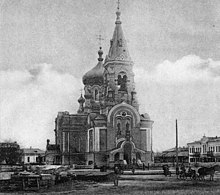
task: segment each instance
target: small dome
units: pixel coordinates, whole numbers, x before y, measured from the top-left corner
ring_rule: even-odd
[[[100,46],[100,50],[98,52],[99,56],[98,61],[99,61],[97,65],[89,71],[83,76],[83,83],[84,85],[91,84],[89,85],[99,84],[99,85],[103,84],[104,80],[103,73],[104,72],[103,61],[102,63],[103,59],[102,56],[103,52]]]
[[[140,115],[145,119],[150,120],[150,117],[148,113],[145,113]]]
[[[85,100],[82,95],[82,93],[80,97],[78,100],[79,103],[84,103],[85,101]]]
[[[99,55],[98,61],[103,61],[102,55],[103,55],[102,47],[101,46],[98,52],[98,56]]]

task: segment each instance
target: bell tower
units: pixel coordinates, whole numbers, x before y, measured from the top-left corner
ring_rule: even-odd
[[[113,106],[122,102],[129,104],[138,110],[138,105],[136,95],[134,80],[133,66],[133,62],[131,59],[128,49],[127,44],[122,28],[120,17],[121,13],[118,6],[116,13],[115,27],[112,39],[110,41],[110,48],[108,54],[105,59],[104,66],[104,72],[105,94],[104,92],[105,100],[105,104],[104,108],[105,108],[109,111]]]

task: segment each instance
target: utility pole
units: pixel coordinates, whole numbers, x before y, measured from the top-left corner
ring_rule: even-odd
[[[67,137],[68,141],[68,155],[69,165],[70,167],[70,158],[71,160],[70,151],[70,130],[67,135],[68,135],[68,139]]]
[[[178,129],[177,118],[176,121],[176,175],[178,175],[179,168],[178,157]]]
[[[95,126],[93,126],[93,147],[94,161],[94,170],[96,168],[96,164],[95,153],[96,150],[94,149],[96,149],[95,146],[96,145],[95,140],[96,142],[95,135]]]

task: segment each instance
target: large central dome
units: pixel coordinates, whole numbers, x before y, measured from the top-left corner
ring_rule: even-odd
[[[92,85],[96,84],[98,85],[102,85],[104,81],[103,72],[104,72],[103,61],[102,55],[103,53],[101,46],[100,49],[98,52],[99,55],[98,62],[99,60],[98,64],[89,71],[83,76],[83,84],[86,85]]]

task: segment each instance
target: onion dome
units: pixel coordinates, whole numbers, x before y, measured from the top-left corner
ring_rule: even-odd
[[[147,113],[143,113],[145,114],[141,114],[141,118],[147,120],[151,120],[149,114]]]
[[[98,60],[98,64],[84,75],[83,78],[83,84],[86,85],[93,85],[97,84],[98,85],[102,85],[104,81],[103,72],[104,72],[103,61],[103,57],[102,59],[103,52],[101,46],[100,49],[98,52],[99,57]]]
[[[79,104],[79,108],[77,112],[79,114],[84,112],[84,108],[83,103],[84,105],[85,100],[82,95],[82,93],[80,97],[78,100]]]
[[[79,103],[84,103],[85,101],[85,100],[82,95],[82,93],[80,97],[78,100]]]

